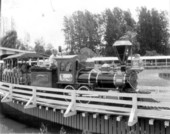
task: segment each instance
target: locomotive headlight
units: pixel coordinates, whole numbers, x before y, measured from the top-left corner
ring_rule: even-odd
[[[127,81],[134,90],[136,90],[137,84],[137,78],[138,80],[137,72],[135,71],[131,71],[129,74],[129,76],[127,80]]]

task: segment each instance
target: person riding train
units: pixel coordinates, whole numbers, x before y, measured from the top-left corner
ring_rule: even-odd
[[[57,58],[57,50],[56,49],[52,49],[52,54],[49,58],[49,61],[50,67],[57,67],[57,63],[55,59],[53,58]]]

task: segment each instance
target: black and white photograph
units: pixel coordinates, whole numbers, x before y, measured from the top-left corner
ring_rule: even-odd
[[[170,134],[170,0],[59,0],[0,0],[0,134]]]

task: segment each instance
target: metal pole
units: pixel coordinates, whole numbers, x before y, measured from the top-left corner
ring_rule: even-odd
[[[0,0],[0,47],[1,47],[1,37],[2,37],[2,13],[1,13],[1,7],[3,6],[1,5],[2,3],[1,0]],[[0,56],[0,60],[1,60],[1,56]],[[1,55],[1,54],[0,54]]]
[[[1,46],[1,42],[2,30],[2,25],[1,27],[2,23],[1,25],[2,21],[1,10],[1,0],[0,1],[0,48]],[[0,61],[1,59],[2,53],[0,53]]]
[[[2,35],[2,29],[1,25],[2,21],[1,10],[1,5],[2,7],[1,2],[1,0],[0,1],[0,39]],[[1,47],[1,42],[0,45]]]

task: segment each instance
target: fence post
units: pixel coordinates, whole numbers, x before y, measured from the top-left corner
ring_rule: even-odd
[[[13,87],[11,83],[9,86],[9,93],[8,93],[2,98],[1,102],[11,102],[12,100],[12,91]]]
[[[133,102],[132,108],[130,114],[130,116],[128,122],[128,126],[132,126],[137,123],[138,119],[137,114],[137,94],[134,94],[133,98],[132,99],[132,104]]]
[[[24,107],[24,109],[31,108],[33,108],[37,106],[36,103],[36,89],[37,88],[33,87],[32,96],[29,100]]]
[[[70,92],[72,93],[71,96],[72,94],[72,99],[65,113],[64,112],[64,117],[67,117],[72,116],[77,114],[76,107],[76,91],[74,90]]]

